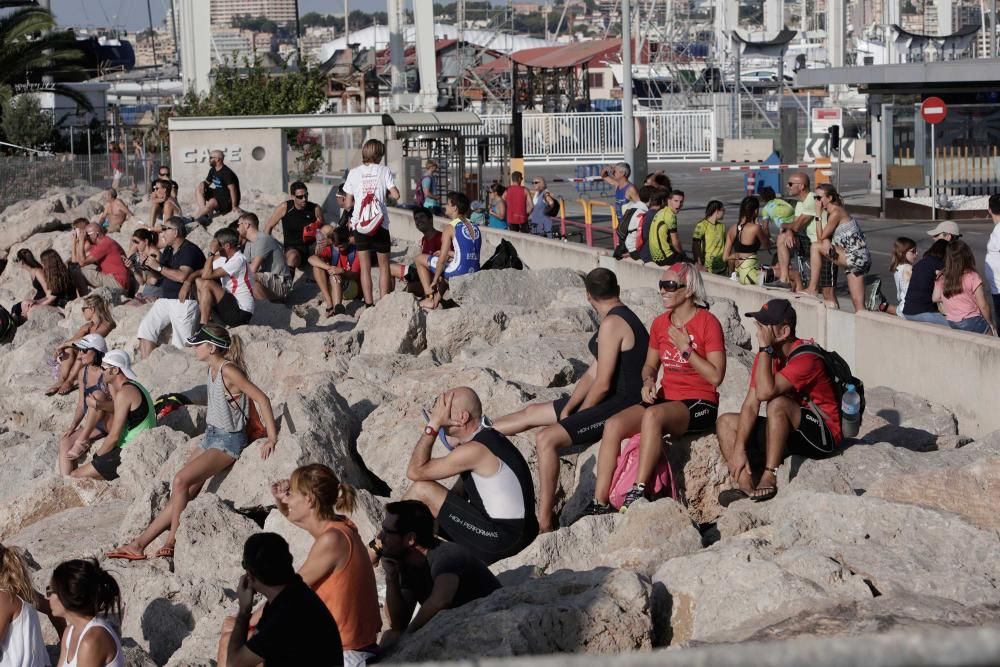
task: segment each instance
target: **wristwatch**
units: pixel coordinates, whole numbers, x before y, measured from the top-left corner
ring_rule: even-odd
[[[429,424],[424,426],[423,432],[425,435],[433,437],[437,434],[438,430],[433,427]]]
[[[682,352],[681,353],[681,357],[684,361],[688,361],[691,356],[693,352],[693,348],[689,347],[687,349]]]
[[[764,352],[772,356],[774,355],[774,350],[772,346],[768,345],[769,346],[764,346],[759,348],[759,352]]]

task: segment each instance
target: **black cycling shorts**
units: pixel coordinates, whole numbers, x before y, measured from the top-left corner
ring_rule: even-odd
[[[785,449],[783,458],[794,454],[808,458],[817,459],[827,458],[833,454],[835,445],[833,435],[829,428],[816,412],[808,407],[801,407],[800,423],[798,428],[791,431]],[[750,441],[750,446],[755,448],[758,454],[762,455],[766,452],[767,432],[767,418],[758,416],[756,421],[753,436]]]
[[[382,254],[388,254],[391,250],[391,238],[388,230],[385,226],[381,226],[371,235],[367,235],[355,230],[353,234],[357,251],[372,251]]]
[[[252,313],[245,311],[240,308],[237,300],[228,290],[223,296],[215,307],[215,311],[226,327],[233,327],[245,325],[249,323],[252,317]]]
[[[95,454],[89,462],[105,481],[112,481],[118,478],[118,471],[121,461],[121,448],[115,447],[105,454]]]
[[[596,442],[602,438],[604,427],[609,418],[638,403],[618,398],[614,396],[590,408],[572,413],[566,418],[557,422],[569,435],[574,445]],[[565,396],[553,401],[553,407],[557,418],[570,400],[570,396]]]
[[[686,399],[678,401],[671,401],[661,397],[656,400],[655,405],[659,405],[671,402],[678,402],[683,403],[689,412],[689,422],[688,427],[685,433],[697,433],[701,432],[714,431],[718,414],[718,404],[702,399]]]
[[[488,565],[518,553],[537,536],[537,524],[533,514],[529,514],[529,519],[503,520],[494,520],[473,505],[466,499],[453,491],[449,491],[437,517],[439,536],[466,547],[478,558]],[[526,508],[526,512],[533,513],[534,508]]]

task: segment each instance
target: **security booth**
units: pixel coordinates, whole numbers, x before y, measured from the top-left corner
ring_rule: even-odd
[[[484,181],[484,167],[489,164],[505,168],[509,162],[509,140],[506,134],[478,134],[474,126],[467,126],[463,129],[422,127],[395,131],[395,135],[401,146],[406,181],[419,182],[427,160],[432,160],[438,164],[435,181],[435,191],[426,195],[442,202],[448,191],[461,191],[471,200],[485,200],[487,186]]]

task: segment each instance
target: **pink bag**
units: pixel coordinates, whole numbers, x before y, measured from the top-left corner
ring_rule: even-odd
[[[611,505],[616,508],[620,508],[626,494],[636,482],[639,460],[641,434],[636,434],[624,442],[624,446],[618,458],[611,484],[611,489],[609,499]],[[665,452],[661,452],[660,458],[655,468],[651,487],[646,487],[652,498],[656,498],[665,495],[668,490],[671,498],[680,502],[681,497],[677,488],[672,470]]]

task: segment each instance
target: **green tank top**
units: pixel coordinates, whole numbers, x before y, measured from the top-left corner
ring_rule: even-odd
[[[122,448],[141,433],[156,427],[156,415],[153,401],[145,388],[137,382],[129,380],[125,383],[136,387],[142,395],[142,401],[139,406],[129,412],[123,432],[118,443],[118,447]]]

